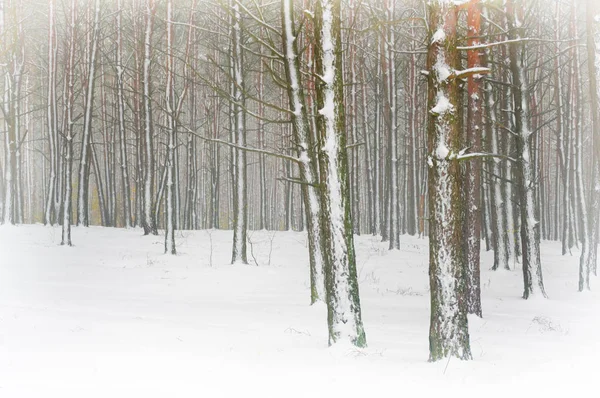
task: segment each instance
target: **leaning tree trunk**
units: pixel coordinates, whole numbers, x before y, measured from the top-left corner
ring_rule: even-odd
[[[295,145],[298,152],[300,177],[303,183],[302,188],[302,196],[306,212],[307,232],[309,251],[311,291],[311,304],[325,299],[325,284],[323,270],[325,260],[319,222],[321,204],[318,196],[317,160],[315,152],[315,147],[310,129],[300,70],[300,61],[297,50],[296,34],[293,16],[293,0],[282,0],[283,39],[286,73],[288,84],[288,96],[292,111],[292,122]]]
[[[463,230],[461,216],[464,212],[460,166],[457,156],[461,149],[460,93],[459,82],[454,76],[455,70],[460,64],[460,57],[456,47],[457,39],[456,35],[457,13],[452,3],[446,0],[431,0],[428,7],[429,12],[430,42],[427,61],[429,86],[428,100],[429,118],[428,143],[429,185],[429,198],[430,214],[429,221],[430,251],[429,268],[431,303],[431,316],[429,337],[430,353],[429,361],[436,361],[450,356],[465,360],[471,359],[467,314],[466,258],[463,243]]]
[[[342,341],[348,341],[357,346],[362,347],[366,346],[366,338],[362,323],[352,225],[347,152],[346,147],[343,97],[341,23],[341,0],[319,0],[316,5],[315,20],[315,57],[317,73],[320,77],[316,89],[318,109],[317,126],[319,142],[319,160],[321,183],[321,221],[325,259],[326,302],[328,311],[329,345]]]

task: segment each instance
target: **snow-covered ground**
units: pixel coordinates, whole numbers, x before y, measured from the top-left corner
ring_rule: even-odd
[[[369,348],[360,351],[347,346],[328,348],[325,306],[310,307],[306,239],[303,233],[258,231],[250,234],[254,255],[249,266],[230,266],[231,231],[178,232],[178,256],[163,255],[163,237],[143,237],[139,229],[73,228],[74,247],[60,247],[60,228],[37,226],[0,227],[0,397],[227,397],[231,396],[270,397],[366,397],[451,395],[472,396],[524,396],[527,390],[535,394],[586,391],[598,381],[600,342],[600,294],[576,292],[578,255],[561,257],[558,243],[542,243],[544,277],[549,300],[522,301],[522,276],[519,268],[513,271],[490,271],[492,252],[482,254],[482,284],[484,319],[469,317],[473,361],[463,362],[456,360],[428,363],[429,294],[427,268],[428,240],[402,236],[401,251],[391,252],[376,237],[360,236],[356,240],[363,317]]]

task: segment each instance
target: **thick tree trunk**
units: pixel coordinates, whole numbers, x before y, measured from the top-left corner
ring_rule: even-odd
[[[465,245],[467,256],[467,305],[469,313],[482,317],[481,298],[480,265],[481,221],[481,162],[478,158],[467,162],[465,185],[466,203],[465,216],[466,220],[465,231]],[[481,75],[476,74],[468,77],[468,87],[466,144],[471,152],[477,153],[482,151],[482,140],[483,112],[482,108],[483,102],[481,84]],[[479,0],[473,0],[469,3],[467,20],[468,28],[468,46],[474,46],[480,44],[479,39],[481,32],[481,12]],[[481,68],[479,50],[468,50],[467,55],[467,68]]]
[[[452,75],[460,63],[456,35],[457,15],[456,10],[451,2],[444,0],[431,0],[428,5],[429,15],[430,42],[427,63],[429,71],[429,93],[428,98],[429,120],[428,143],[429,185],[429,198],[430,214],[429,221],[430,251],[429,268],[431,303],[431,316],[429,337],[430,353],[429,361],[436,361],[450,356],[465,360],[471,359],[467,314],[467,289],[466,274],[467,260],[464,252],[461,217],[464,212],[463,196],[461,190],[461,173],[457,155],[461,149],[461,121],[458,116],[461,105],[459,83]]]

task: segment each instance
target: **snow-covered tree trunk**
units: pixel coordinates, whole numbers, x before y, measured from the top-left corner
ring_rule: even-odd
[[[534,187],[535,181],[532,160],[531,138],[532,134],[529,117],[528,91],[525,73],[525,49],[523,43],[518,41],[522,36],[522,26],[523,20],[521,0],[507,0],[507,15],[511,42],[509,48],[510,68],[513,88],[515,127],[514,133],[516,139],[517,161],[515,169],[517,176],[516,183],[520,214],[522,254],[522,262],[524,281],[524,289],[523,298],[527,299],[536,295],[546,297],[543,282],[540,254],[540,232]]]
[[[418,174],[419,166],[419,156],[420,150],[417,146],[418,142],[417,120],[418,116],[417,109],[418,100],[417,93],[417,58],[415,54],[411,54],[409,64],[408,81],[408,90],[409,94],[407,99],[409,108],[408,113],[409,144],[408,149],[408,178],[407,185],[408,189],[407,218],[407,230],[410,235],[415,235],[418,230],[418,212],[419,180]],[[417,50],[413,46],[413,51]]]
[[[75,28],[77,17],[77,12],[76,10],[77,0],[71,0],[71,5],[69,27],[67,62],[65,74],[65,104],[64,125],[65,129],[64,134],[64,143],[65,147],[64,152],[64,187],[62,231],[61,245],[72,245],[71,235],[72,213],[72,185],[73,147],[73,127],[74,123],[73,116],[74,94],[75,43],[76,39],[75,35],[76,31]]]
[[[480,159],[471,159],[466,166],[465,193],[466,197],[465,210],[465,245],[467,256],[467,305],[469,313],[482,317],[481,298],[480,265],[481,223],[481,163]],[[483,121],[482,75],[476,74],[468,77],[468,86],[466,144],[470,152],[478,153],[482,151],[482,141],[481,137]],[[479,38],[481,34],[481,6],[479,1],[471,1],[468,6],[467,25],[468,46],[476,46],[480,43]],[[467,51],[467,68],[481,68],[479,49]]]
[[[452,0],[430,0],[428,4],[430,37],[428,56],[427,60],[429,85],[428,102],[429,118],[428,141],[429,189],[429,223],[430,249],[429,268],[431,303],[431,314],[429,338],[430,352],[430,361],[436,361],[451,356],[466,360],[471,358],[467,314],[466,256],[464,252],[461,217],[464,213],[464,208],[460,166],[457,157],[461,149],[461,122],[459,110],[461,106],[459,84],[458,79],[454,77],[456,69],[460,64],[456,35],[457,13]]]
[[[153,122],[152,118],[151,77],[152,51],[152,38],[156,8],[155,0],[146,0],[146,22],[144,40],[143,74],[142,78],[143,82],[144,138],[144,165],[145,173],[144,177],[143,196],[142,225],[145,235],[151,234],[158,235],[155,214],[155,206],[152,193],[154,186],[154,167]]]
[[[49,28],[48,41],[47,98],[47,115],[49,146],[49,164],[50,168],[44,217],[44,224],[53,224],[59,218],[60,204],[60,188],[57,175],[60,171],[58,168],[59,163],[58,159],[59,155],[58,151],[59,145],[57,104],[56,85],[56,68],[57,64],[56,60],[57,52],[55,18],[55,0],[49,0],[48,7],[49,7],[48,14]]]
[[[99,37],[100,0],[95,0],[94,5],[94,19],[89,54],[87,62],[87,86],[85,89],[85,100],[81,154],[79,168],[77,215],[77,225],[89,226],[89,208],[88,204],[89,194],[89,184],[90,158],[91,150],[90,146],[92,131],[92,125],[94,102],[95,80],[97,60],[96,60]]]
[[[231,6],[232,17],[231,58],[232,63],[233,107],[232,121],[233,127],[232,135],[235,144],[242,147],[246,146],[246,134],[244,102],[244,82],[243,67],[241,15],[238,2],[234,0]],[[233,170],[235,186],[233,198],[234,207],[233,222],[233,233],[232,264],[239,263],[247,264],[247,226],[248,222],[246,152],[238,149],[233,149],[235,160]]]
[[[297,49],[297,37],[293,15],[293,0],[282,0],[282,12],[283,40],[286,72],[288,84],[288,96],[292,112],[292,122],[295,145],[300,162],[299,167],[300,177],[304,183],[302,187],[302,193],[306,215],[307,231],[310,267],[311,293],[311,304],[325,299],[324,260],[324,250],[322,246],[322,239],[319,221],[321,205],[317,186],[319,182],[316,170],[318,166],[315,150],[315,144],[311,134],[301,76],[299,59]]]
[[[319,155],[321,186],[321,220],[325,258],[326,302],[328,310],[329,345],[342,341],[348,341],[359,347],[366,346],[366,338],[362,323],[354,246],[349,193],[348,164],[344,127],[343,84],[342,78],[341,7],[341,0],[318,0],[314,19],[315,25],[315,58],[318,77],[316,88],[318,109],[317,126],[319,142]]]

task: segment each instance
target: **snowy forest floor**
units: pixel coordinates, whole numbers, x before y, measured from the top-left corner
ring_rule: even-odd
[[[578,252],[562,257],[559,243],[542,242],[544,277],[549,299],[522,300],[522,275],[519,267],[510,271],[491,271],[493,252],[482,253],[482,290],[484,318],[469,317],[473,362],[453,360],[428,364],[429,295],[428,290],[428,240],[402,236],[400,251],[390,252],[377,236],[356,236],[357,262],[364,322],[369,348],[360,350],[345,346],[328,348],[325,305],[309,306],[308,258],[304,233],[257,231],[250,234],[249,266],[230,265],[232,231],[178,231],[178,256],[164,255],[162,236],[143,237],[140,229],[73,228],[74,247],[60,247],[60,228],[37,226],[0,227],[0,397],[48,397],[60,393],[62,397],[220,397],[225,396],[290,397],[365,397],[421,395],[499,396],[511,391],[530,391],[574,394],[577,389],[584,391],[593,383],[597,391],[599,340],[600,295],[595,292],[577,293]],[[489,385],[492,389],[468,388],[475,385]],[[250,253],[251,245],[259,267]]]

